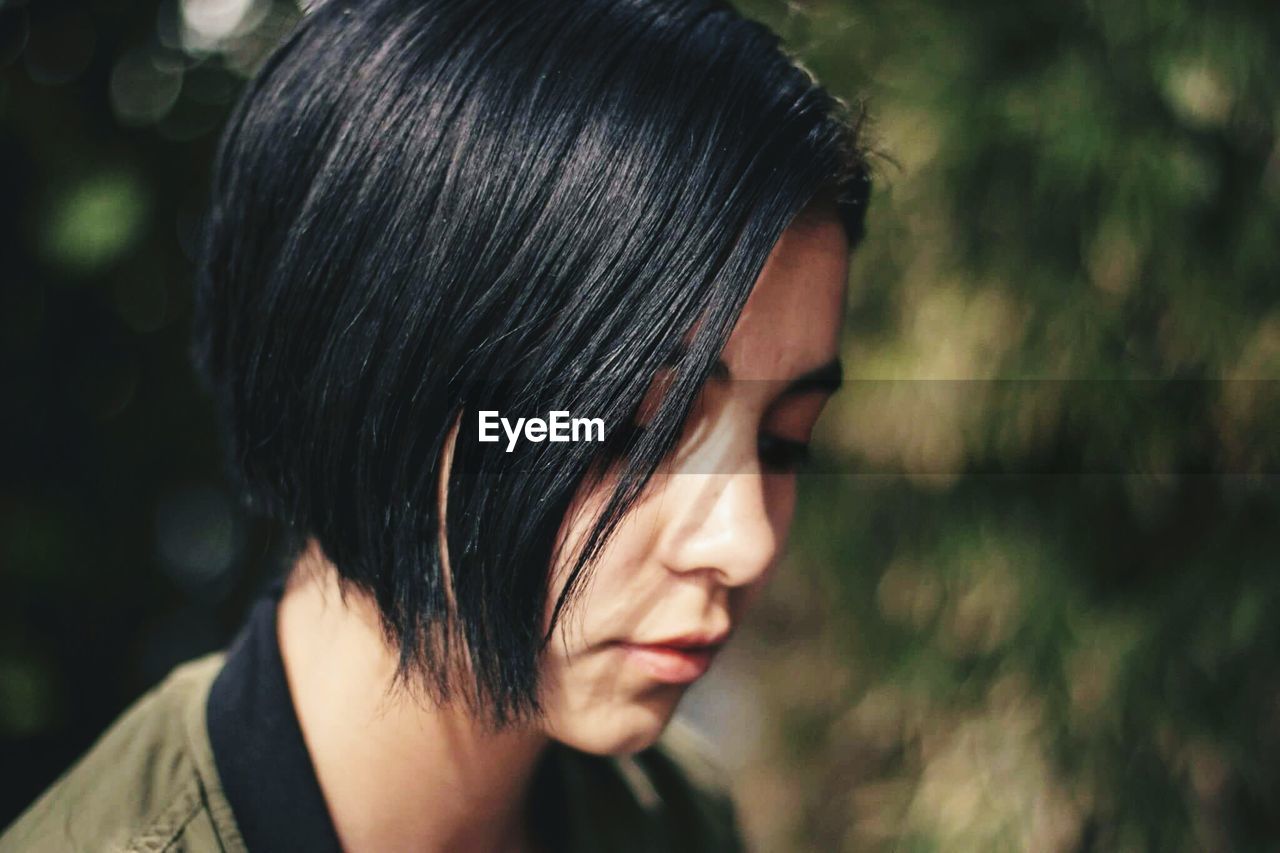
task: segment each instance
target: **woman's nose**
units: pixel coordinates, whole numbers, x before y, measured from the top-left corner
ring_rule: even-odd
[[[740,586],[752,583],[765,573],[778,555],[785,532],[771,515],[764,476],[757,470],[727,474],[678,473],[670,475],[666,497],[668,517],[664,526],[663,560],[675,572],[710,572],[725,586]]]

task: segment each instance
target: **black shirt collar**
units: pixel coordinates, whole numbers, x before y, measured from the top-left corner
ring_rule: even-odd
[[[207,703],[207,723],[214,757],[225,795],[249,851],[301,851],[324,853],[342,850],[322,793],[292,703],[277,640],[275,612],[284,586],[279,582],[253,608],[245,626],[228,651],[223,668],[212,685]]]

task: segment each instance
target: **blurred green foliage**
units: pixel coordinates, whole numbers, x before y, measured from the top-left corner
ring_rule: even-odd
[[[742,7],[778,30],[807,65],[851,104],[866,103],[880,167],[868,238],[855,263],[845,367],[854,379],[824,422],[827,474],[810,477],[793,540],[801,581],[785,579],[761,631],[790,663],[769,678],[789,735],[780,748],[803,792],[776,843],[821,850],[1264,850],[1280,845],[1280,619],[1280,481],[1276,478],[1280,433],[1280,13],[1273,3],[977,2],[973,0],[831,0],[789,4],[744,0]],[[806,643],[836,652],[814,663],[826,674],[800,678],[789,637],[817,605],[823,614]],[[787,592],[786,583],[816,585],[818,596]]]
[[[4,826],[83,751],[120,711],[176,663],[225,644],[275,559],[269,532],[241,517],[220,476],[212,413],[187,362],[193,254],[218,127],[253,65],[299,15],[292,3],[263,0],[30,0],[3,0],[0,4],[0,379],[4,437],[0,444],[0,822]]]
[[[1280,421],[1280,246],[1280,17],[1273,3],[908,0],[740,0],[743,10],[771,25],[831,89],[869,110],[871,137],[879,153],[869,239],[857,254],[844,359],[851,381],[823,422],[826,472],[807,481],[793,539],[795,557],[756,619],[754,636],[776,736],[775,786],[745,778],[742,816],[765,850],[1262,850],[1280,840],[1280,642],[1276,464]],[[218,477],[211,415],[186,364],[191,256],[216,129],[241,82],[298,13],[287,1],[69,0],[0,3],[0,357],[6,413],[0,542],[0,824],[28,802],[140,691],[178,661],[224,643],[272,557],[268,537],[238,516]]]

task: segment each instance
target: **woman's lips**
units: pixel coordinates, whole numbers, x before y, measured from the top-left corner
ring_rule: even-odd
[[[623,642],[618,645],[624,652],[628,660],[640,668],[656,681],[671,684],[689,684],[707,672],[719,645],[693,646],[679,646],[629,643]]]

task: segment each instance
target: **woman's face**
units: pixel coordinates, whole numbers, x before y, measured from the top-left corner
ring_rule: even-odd
[[[632,752],[650,745],[660,735],[687,687],[706,670],[716,650],[734,632],[786,543],[794,509],[796,482],[794,467],[838,375],[837,359],[847,273],[848,242],[833,209],[798,218],[775,245],[723,352],[721,365],[702,393],[680,443],[604,549],[578,599],[558,625],[541,661],[541,698],[548,735],[578,749],[599,754]],[[580,544],[609,494],[607,485],[583,497],[561,531],[562,543]],[[553,571],[550,603],[554,603],[565,582],[567,563]]]

